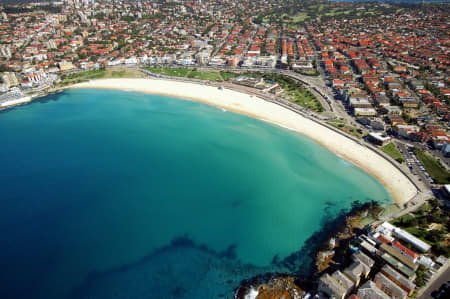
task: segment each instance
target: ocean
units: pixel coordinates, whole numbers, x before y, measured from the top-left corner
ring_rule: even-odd
[[[390,195],[378,181],[352,164],[340,158],[305,136],[265,122],[200,103],[163,96],[121,91],[78,89],[47,96],[33,103],[0,112],[0,269],[0,298],[211,298],[230,297],[240,281],[265,272],[285,272],[306,273],[311,270],[311,252],[315,250],[314,233],[330,229],[326,224],[357,201],[364,202],[374,200],[383,204],[391,202]]]

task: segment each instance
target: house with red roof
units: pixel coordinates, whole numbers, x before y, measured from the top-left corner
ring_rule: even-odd
[[[419,258],[419,254],[409,249],[400,243],[399,241],[395,240],[396,241],[392,242],[392,247],[410,260],[414,263],[416,263],[418,258]]]

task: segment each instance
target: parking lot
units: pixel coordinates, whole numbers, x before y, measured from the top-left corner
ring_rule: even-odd
[[[397,143],[399,150],[404,157],[406,162],[406,164],[410,172],[414,175],[418,176],[418,180],[421,181],[428,186],[431,187],[434,183],[433,179],[430,176],[422,164],[417,158],[413,151],[412,152],[412,147],[409,147],[402,143]]]

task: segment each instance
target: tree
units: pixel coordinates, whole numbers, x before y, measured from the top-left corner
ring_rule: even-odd
[[[416,272],[416,278],[415,282],[418,287],[421,287],[425,285],[424,278],[424,276],[426,272],[426,268],[422,265],[421,264]]]
[[[440,231],[438,230],[432,229],[434,230],[429,231],[427,235],[426,234],[426,239],[433,243],[436,243],[441,241],[444,240],[444,237]]]

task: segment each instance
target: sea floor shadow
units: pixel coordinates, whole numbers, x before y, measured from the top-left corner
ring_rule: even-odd
[[[256,282],[262,282],[271,277],[289,274],[296,276],[301,280],[314,274],[315,255],[318,249],[329,236],[330,232],[340,224],[346,217],[347,210],[342,210],[336,215],[327,214],[324,218],[320,229],[310,236],[299,250],[282,259],[275,255],[271,264],[264,267],[242,263],[237,257],[236,252],[237,244],[232,244],[222,252],[218,252],[203,244],[197,244],[186,234],[174,239],[167,245],[152,252],[135,263],[125,265],[100,273],[91,273],[82,285],[75,290],[72,295],[72,299],[85,298],[196,298],[233,298],[234,290],[242,284],[246,285]],[[357,208],[361,204],[357,203],[353,205],[352,210]]]

